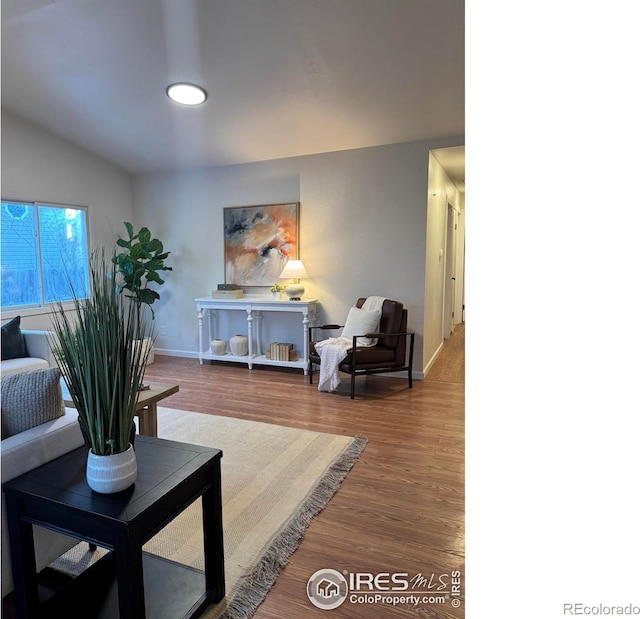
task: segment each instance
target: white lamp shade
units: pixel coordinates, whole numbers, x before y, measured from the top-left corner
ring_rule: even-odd
[[[303,285],[299,281],[300,279],[304,279],[309,277],[302,261],[289,259],[280,275],[280,278],[285,279],[293,279],[293,283],[289,283],[286,287],[285,291],[290,301],[300,301],[305,290]]]
[[[310,278],[301,260],[297,260],[289,259],[279,277],[283,279],[297,279]]]

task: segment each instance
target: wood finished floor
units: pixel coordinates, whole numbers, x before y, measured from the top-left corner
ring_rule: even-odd
[[[160,357],[146,370],[148,380],[179,382],[181,391],[160,403],[165,406],[345,435],[364,435],[368,440],[367,447],[328,506],[313,520],[301,544],[253,617],[257,619],[337,618],[463,618],[464,610],[464,325],[457,325],[425,380],[416,380],[411,391],[404,379],[374,376],[357,379],[356,400],[350,400],[347,375],[336,393],[320,393],[301,373],[224,364],[200,365],[196,360]],[[462,605],[456,609],[449,603],[441,605],[398,606],[345,604],[329,612],[312,607],[305,593],[308,578],[320,568],[332,568],[342,572],[402,572],[429,577],[460,570],[463,576]]]
[[[464,612],[464,325],[458,325],[425,380],[416,380],[411,391],[404,379],[373,376],[357,380],[356,399],[350,400],[347,375],[336,393],[320,393],[300,372],[254,368],[230,364],[199,364],[197,360],[158,356],[147,370],[147,380],[179,383],[181,391],[160,403],[164,406],[352,436],[363,435],[368,439],[367,447],[328,506],[314,519],[295,553],[254,615],[255,619],[344,618],[419,618],[462,619]],[[462,574],[462,605],[457,608],[447,604],[355,605],[347,602],[331,612],[312,607],[306,596],[307,579],[320,568],[332,568],[342,572],[402,572],[427,578],[459,570]],[[3,615],[11,618],[13,609],[3,600]]]

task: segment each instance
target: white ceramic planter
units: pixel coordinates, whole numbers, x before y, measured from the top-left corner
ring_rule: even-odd
[[[127,451],[112,455],[95,455],[90,449],[87,458],[86,477],[89,487],[96,492],[107,494],[119,492],[130,487],[137,480],[137,463],[134,449],[131,444]]]
[[[232,355],[237,356],[246,356],[248,353],[248,337],[241,335],[236,335],[231,337],[229,341],[229,345]]]
[[[212,354],[217,355],[224,355],[226,352],[227,345],[225,340],[217,339],[213,339],[215,340],[211,340],[211,350]]]

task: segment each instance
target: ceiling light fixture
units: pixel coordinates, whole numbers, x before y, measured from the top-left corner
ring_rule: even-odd
[[[171,100],[184,105],[198,105],[204,103],[207,98],[207,93],[202,87],[188,83],[174,83],[167,87],[166,92],[167,95]]]

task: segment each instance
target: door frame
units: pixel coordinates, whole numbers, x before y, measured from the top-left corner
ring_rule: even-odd
[[[443,309],[442,332],[443,339],[449,339],[452,333],[456,323],[456,276],[458,275],[457,262],[457,223],[459,214],[458,210],[451,202],[447,201],[447,212],[445,226],[444,244],[443,277]]]

